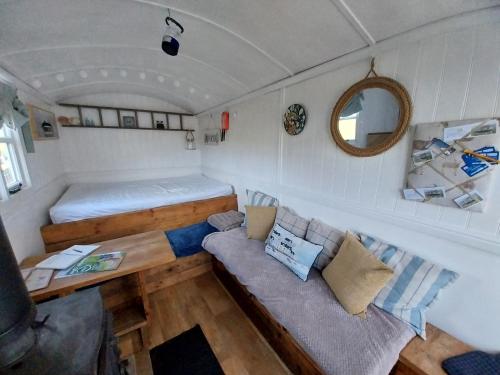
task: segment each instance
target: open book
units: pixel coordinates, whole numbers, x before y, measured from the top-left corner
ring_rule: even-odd
[[[71,266],[78,262],[97,249],[100,245],[75,245],[57,254],[52,256],[39,263],[35,266],[36,268],[55,269],[66,269]]]

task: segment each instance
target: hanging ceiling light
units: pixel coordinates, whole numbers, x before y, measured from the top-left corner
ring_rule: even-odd
[[[178,52],[180,45],[179,41],[181,34],[185,31],[182,25],[170,16],[170,9],[169,11],[169,16],[165,20],[167,27],[167,29],[163,36],[162,41],[162,50],[169,55],[176,56]]]

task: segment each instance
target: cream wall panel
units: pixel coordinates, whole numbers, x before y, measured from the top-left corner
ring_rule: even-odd
[[[0,203],[0,213],[16,257],[19,262],[26,257],[43,252],[44,247],[39,230],[41,226],[49,223],[48,208],[54,204],[66,187],[63,165],[58,140],[34,141],[35,153],[25,154],[26,161],[31,181],[31,186],[15,194],[8,200]],[[48,107],[19,91],[21,99],[26,102],[50,110]]]
[[[169,132],[126,130],[70,128],[60,128],[62,157],[65,171],[69,182],[95,182],[157,178],[195,173],[200,173],[200,150],[190,151],[185,149],[185,132]],[[105,94],[84,96],[72,99],[72,103],[121,107],[182,112],[180,108],[160,100],[136,95],[124,94]],[[185,127],[197,129],[197,119],[193,117],[185,117]],[[55,110],[56,114],[70,115],[71,109],[57,106]],[[200,135],[195,131],[195,137]]]
[[[291,206],[304,216],[317,217],[342,229],[362,230],[388,240],[430,260],[444,265],[460,273],[461,277],[455,285],[444,293],[442,299],[433,306],[429,315],[431,322],[464,340],[483,349],[500,351],[500,339],[489,327],[499,324],[490,312],[500,310],[500,296],[498,292],[500,256],[500,196],[493,194],[486,213],[472,215],[467,211],[405,201],[401,197],[401,189],[404,185],[411,140],[411,129],[395,147],[381,155],[362,159],[346,155],[333,142],[329,129],[331,112],[342,92],[365,75],[368,67],[366,60],[281,89],[281,93],[275,92],[227,108],[231,113],[236,112],[238,116],[226,142],[219,146],[202,147],[202,166],[204,173],[234,184],[238,193],[240,208],[245,204],[244,189],[256,188],[277,196],[283,204]],[[395,78],[405,85],[414,101],[413,124],[443,120],[499,115],[500,86],[499,43],[500,23],[490,25],[475,27],[413,42],[388,51],[376,53],[376,69],[379,74]],[[285,108],[294,103],[303,103],[308,113],[308,122],[302,134],[292,137],[285,133],[280,119]],[[199,120],[202,128],[208,127],[208,115]],[[500,177],[497,173],[493,188],[499,190]],[[240,132],[241,127],[253,130],[251,134]],[[468,296],[465,304],[463,295]]]
[[[464,111],[464,106],[468,91],[473,55],[476,39],[476,31],[465,31],[454,33],[447,35],[444,63],[442,69],[442,78],[440,84],[436,109],[436,119],[441,119],[462,118]]]
[[[464,118],[475,118],[483,116],[486,113],[494,114],[496,105],[496,99],[498,99],[498,85],[500,81],[491,78],[496,76],[500,67],[500,29],[495,33],[488,27],[480,27],[477,32],[471,72],[471,76],[465,111]]]

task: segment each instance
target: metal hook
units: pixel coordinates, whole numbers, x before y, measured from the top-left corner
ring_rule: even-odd
[[[366,76],[365,75],[365,79],[369,77],[372,72],[375,77],[378,77],[378,75],[375,71],[374,66],[375,68],[375,57],[372,57],[371,60],[370,65],[370,69]]]

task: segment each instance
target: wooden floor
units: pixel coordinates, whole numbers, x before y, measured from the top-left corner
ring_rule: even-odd
[[[213,273],[209,272],[197,277],[163,289],[150,295],[154,313],[151,331],[151,342],[154,347],[187,330],[199,323],[226,375],[269,374],[277,375],[290,373],[278,358],[245,315],[221,285]],[[138,375],[152,375],[148,352],[143,351],[135,355],[131,360],[132,367],[135,367]],[[134,340],[132,335],[122,345],[138,345],[138,339]]]

